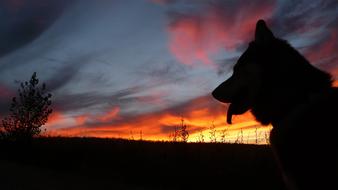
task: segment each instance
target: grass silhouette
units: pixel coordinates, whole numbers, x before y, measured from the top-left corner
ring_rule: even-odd
[[[121,189],[213,189],[217,188],[226,189],[283,189],[282,179],[279,175],[269,146],[263,145],[230,144],[218,143],[198,143],[164,142],[136,141],[117,139],[79,138],[47,137],[49,138],[36,138],[27,146],[20,146],[3,142],[0,145],[2,152],[0,160],[0,169],[1,189]]]

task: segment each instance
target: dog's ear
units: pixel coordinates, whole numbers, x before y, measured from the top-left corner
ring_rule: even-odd
[[[255,36],[255,42],[262,45],[270,43],[274,38],[274,36],[270,29],[266,26],[266,24],[264,20],[259,20],[256,25]]]

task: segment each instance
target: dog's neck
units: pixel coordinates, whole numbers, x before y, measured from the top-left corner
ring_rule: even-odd
[[[308,111],[318,107],[328,100],[332,100],[332,98],[334,98],[338,97],[338,88],[333,87],[323,91],[314,92],[309,94],[308,94],[307,98],[300,104],[294,107],[289,113],[279,120],[272,121],[271,123],[274,128],[278,128],[283,127],[283,128],[288,127],[290,122],[294,122],[294,118],[299,118],[300,115],[307,112]],[[311,119],[315,119],[313,118],[308,118]]]
[[[275,128],[280,123],[287,118],[297,110],[301,108],[305,105],[307,105],[318,100],[326,97],[330,92],[331,88],[322,88],[324,89],[319,89],[315,91],[305,92],[304,91],[300,92],[295,92],[291,94],[287,92],[283,93],[282,92],[273,97],[268,95],[261,97],[258,101],[256,105],[254,105],[251,111],[258,121],[265,125],[272,124]],[[276,94],[274,91],[270,94]]]

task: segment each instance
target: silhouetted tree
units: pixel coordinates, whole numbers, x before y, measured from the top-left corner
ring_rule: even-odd
[[[30,139],[34,136],[39,135],[41,131],[41,126],[46,123],[49,115],[52,111],[51,107],[51,94],[46,92],[46,86],[43,82],[42,86],[39,86],[39,79],[38,81],[35,71],[34,73],[29,81],[23,82],[20,84],[20,88],[18,90],[19,98],[15,97],[12,98],[12,102],[10,108],[10,114],[2,120],[2,134],[5,138],[13,140],[26,140]]]

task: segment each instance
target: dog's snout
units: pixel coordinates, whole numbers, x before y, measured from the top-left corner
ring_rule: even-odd
[[[217,100],[224,103],[229,103],[231,102],[231,98],[227,92],[227,89],[222,86],[222,84],[216,88],[212,93],[212,96]]]
[[[234,100],[233,99],[238,92],[237,93],[236,85],[234,85],[234,81],[233,76],[227,80],[222,83],[212,92],[212,96],[217,100],[224,103],[230,103]]]

